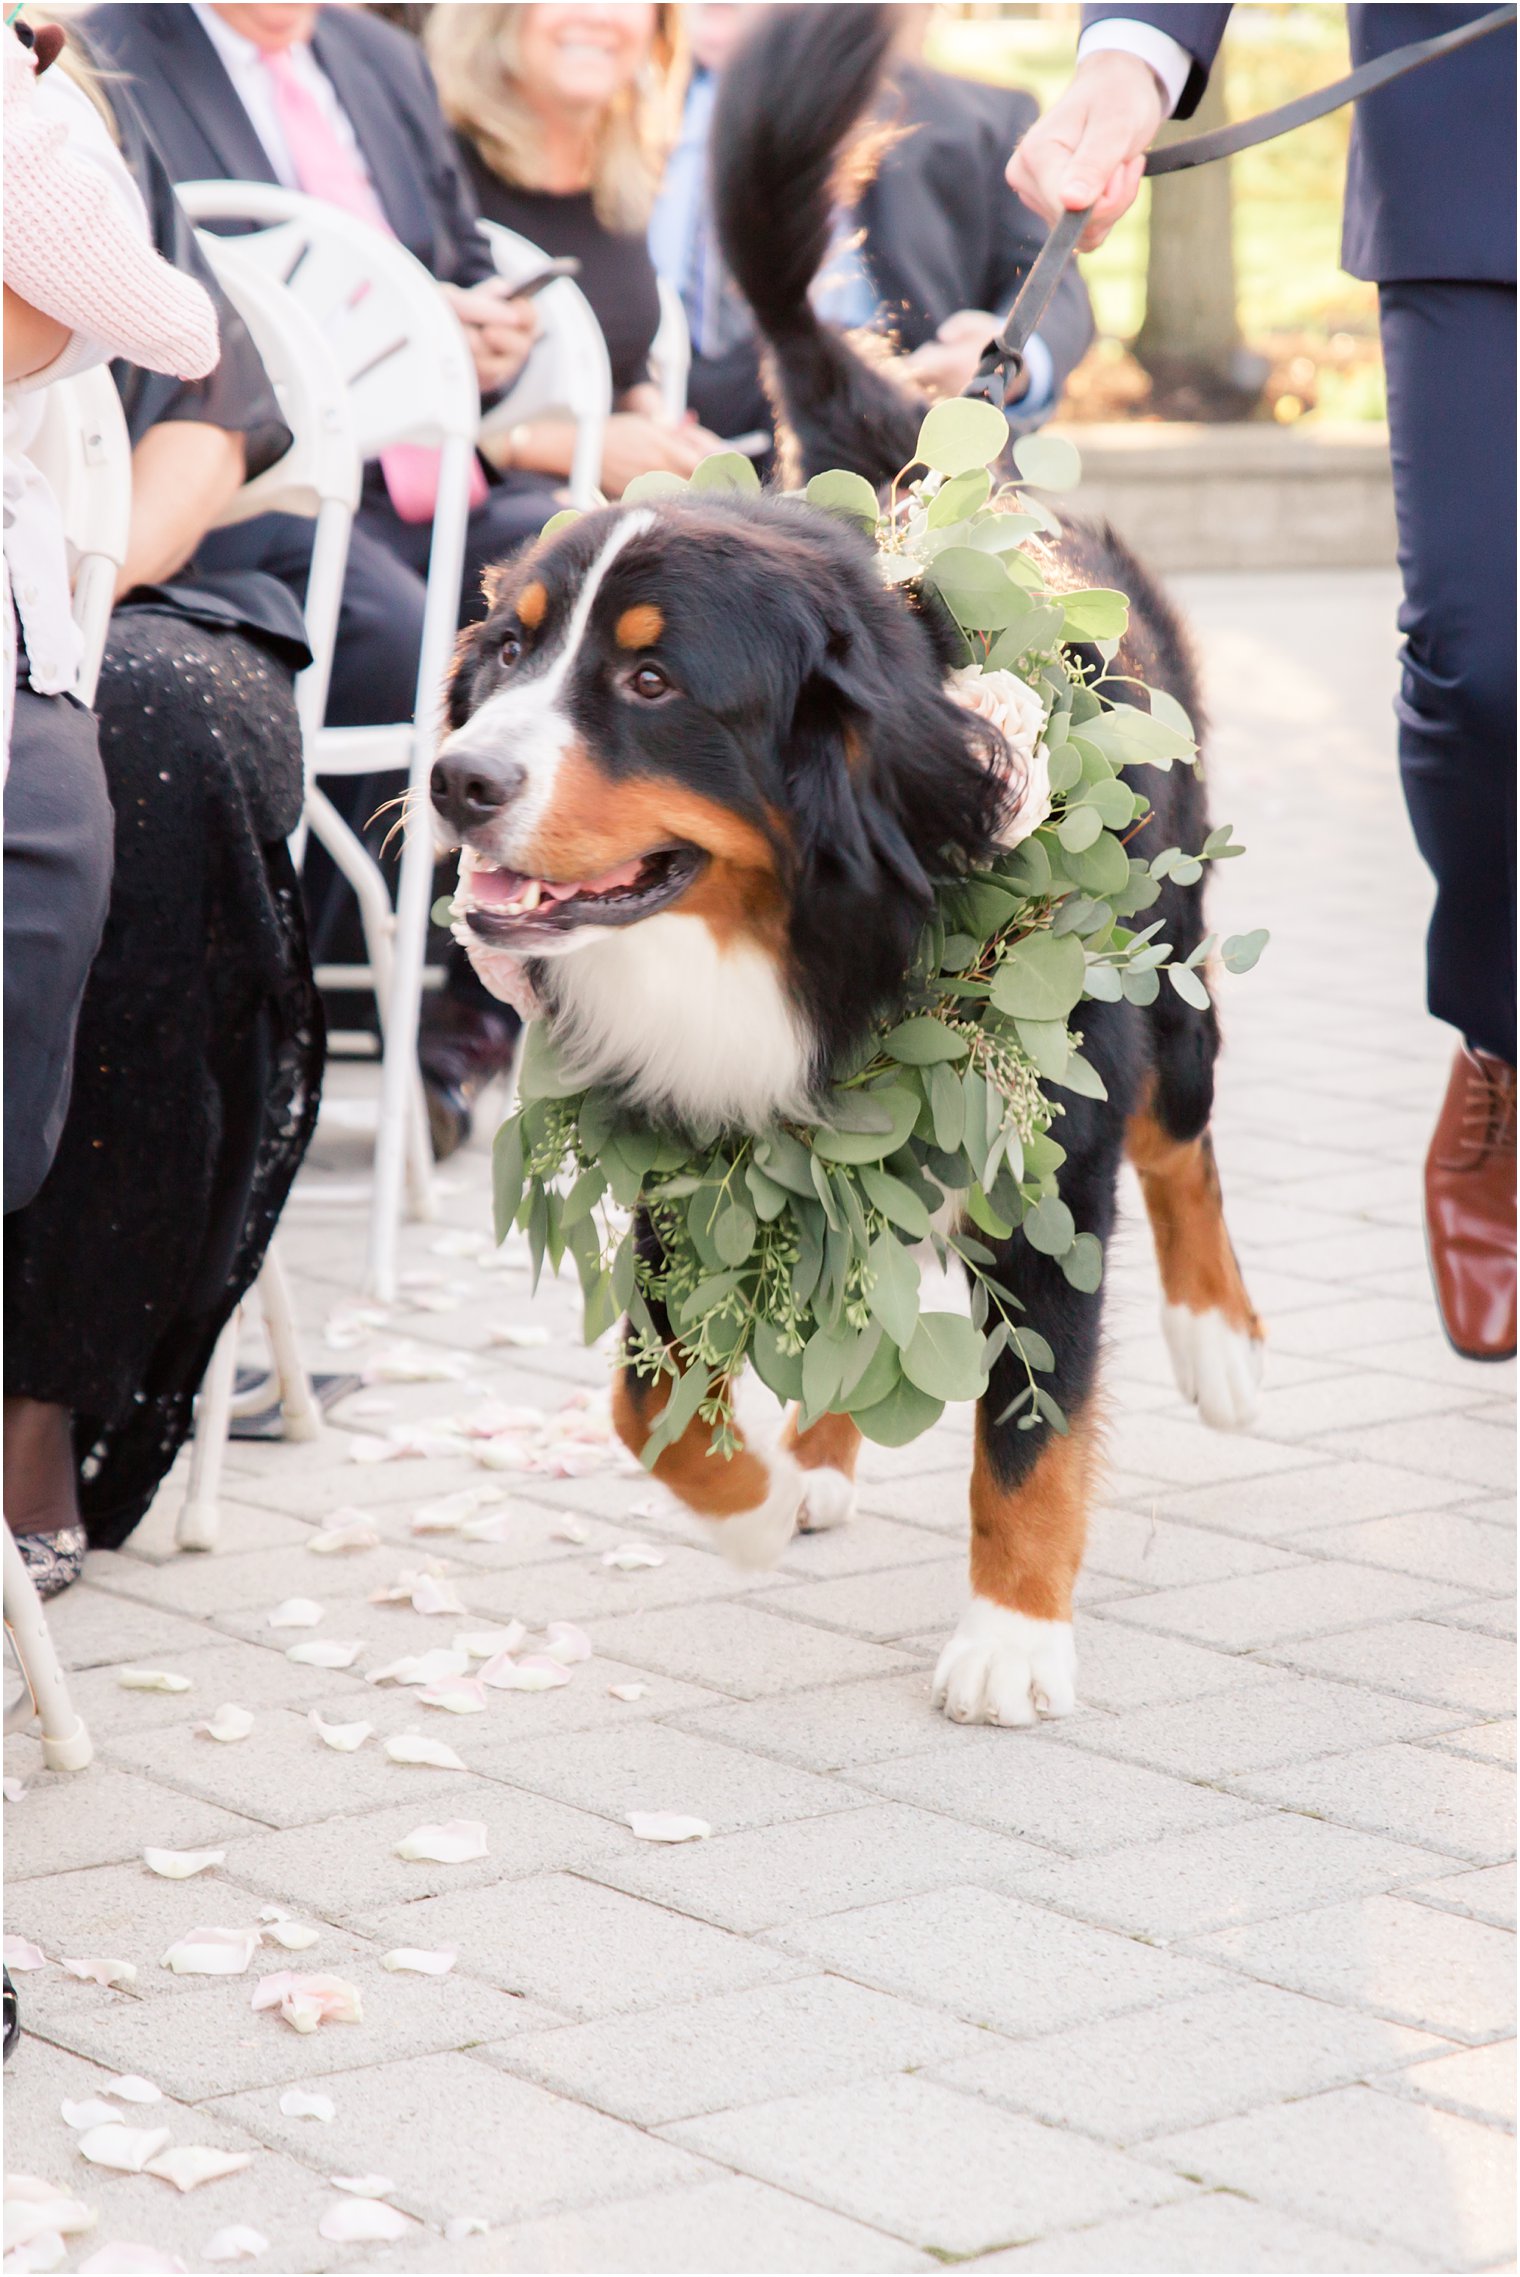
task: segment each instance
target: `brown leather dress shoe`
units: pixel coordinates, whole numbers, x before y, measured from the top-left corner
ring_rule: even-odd
[[[474,1103],[489,1084],[509,1073],[522,1027],[515,1013],[461,1001],[445,992],[425,1000],[418,1046],[434,1156],[443,1161],[471,1136]]]
[[[1464,1046],[1458,1052],[1426,1162],[1425,1201],[1428,1252],[1442,1322],[1449,1341],[1461,1355],[1477,1360],[1506,1360],[1516,1352],[1516,1069],[1498,1057]]]

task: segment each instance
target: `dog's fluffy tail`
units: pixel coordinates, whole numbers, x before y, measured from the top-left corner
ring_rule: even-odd
[[[788,476],[805,478],[831,467],[848,467],[879,486],[910,461],[926,403],[903,390],[814,315],[807,292],[830,247],[834,216],[834,179],[838,161],[875,94],[892,40],[892,9],[880,4],[772,6],[725,72],[711,136],[715,212],[724,255],[769,344],[769,377],[790,436]]]

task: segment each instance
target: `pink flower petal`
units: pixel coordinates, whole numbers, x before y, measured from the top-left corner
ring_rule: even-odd
[[[318,2224],[319,2235],[326,2240],[339,2243],[392,2242],[405,2235],[413,2225],[411,2219],[396,2208],[376,2201],[366,2201],[349,2198],[335,2202]]]
[[[257,2258],[269,2250],[269,2240],[258,2230],[247,2225],[230,2225],[216,2231],[203,2249],[203,2259],[209,2263],[218,2264],[246,2258]]]
[[[257,2011],[274,2007],[294,2029],[304,2034],[314,2031],[324,2022],[362,2022],[362,2002],[357,1988],[344,1980],[329,1976],[307,1975],[283,1971],[259,1979],[249,2005]]]
[[[628,1814],[627,1822],[635,1836],[641,1840],[665,1843],[677,1843],[710,1837],[712,1829],[709,1823],[697,1818],[671,1813],[650,1813],[634,1811]]]
[[[186,2277],[187,2265],[183,2260],[146,2245],[112,2242],[102,2247],[80,2266],[80,2277]]]
[[[28,1790],[25,1782],[18,1778],[6,1776],[0,1784],[3,1788],[4,1800],[10,1803],[19,1803],[25,1796]]]
[[[185,2145],[176,2147],[148,2160],[143,2171],[169,2182],[183,2194],[207,2182],[222,2178],[250,2167],[254,2161],[254,2154],[246,2152],[231,2152],[201,2145]]]
[[[441,1741],[421,1734],[402,1732],[388,1737],[383,1744],[383,1750],[389,1760],[404,1765],[427,1766],[449,1770],[466,1770],[465,1765],[454,1750]]]
[[[342,1752],[355,1752],[372,1733],[374,1728],[370,1723],[363,1721],[348,1723],[327,1723],[318,1710],[311,1710],[308,1719],[317,1736],[329,1747]]]
[[[638,1682],[608,1686],[608,1695],[624,1702],[633,1702],[643,1698],[649,1689],[646,1684]]]
[[[358,1513],[339,1512],[330,1517],[322,1529],[308,1539],[306,1547],[315,1554],[324,1555],[366,1551],[381,1546],[382,1536]]]
[[[24,2234],[4,2255],[4,2269],[18,2277],[25,2273],[49,2273],[58,2269],[67,2258],[68,2249],[63,2235],[57,2230],[39,2226],[40,2212],[28,2211]]]
[[[487,1828],[483,1822],[456,1820],[417,1827],[395,1846],[394,1854],[405,1860],[455,1864],[470,1862],[488,1855]]]
[[[494,1689],[529,1691],[542,1691],[570,1682],[570,1670],[561,1662],[543,1655],[530,1655],[518,1661],[503,1652],[479,1669],[479,1682]]]
[[[364,1641],[342,1641],[334,1639],[314,1639],[286,1648],[285,1657],[294,1664],[332,1670],[349,1669],[365,1648]]]
[[[473,1678],[460,1676],[447,1678],[419,1692],[418,1697],[421,1704],[459,1714],[484,1712],[488,1704],[480,1682]]]
[[[219,1927],[194,1928],[169,1948],[162,1956],[161,1965],[175,1973],[223,1976],[244,1973],[260,1942],[260,1930]]]
[[[286,2116],[296,2118],[304,2117],[323,2123],[330,2123],[336,2115],[336,2107],[331,2098],[324,2094],[293,2087],[282,2092],[279,2101],[279,2111]]]
[[[420,1655],[404,1656],[366,1674],[366,1681],[372,1684],[393,1682],[406,1686],[424,1686],[437,1684],[450,1677],[465,1675],[469,1669],[469,1655],[456,1649],[436,1647]]]
[[[240,1741],[254,1729],[255,1718],[249,1710],[234,1703],[224,1703],[210,1720],[194,1727],[195,1732],[225,1744]]]
[[[548,1641],[543,1649],[547,1656],[568,1666],[590,1659],[594,1653],[591,1639],[577,1625],[564,1621],[555,1621],[548,1624],[545,1633]]]
[[[121,1688],[172,1693],[188,1691],[191,1687],[191,1680],[181,1674],[135,1667],[123,1667],[118,1670],[118,1683]]]
[[[21,1937],[6,1935],[3,1940],[4,1967],[18,1973],[36,1970],[48,1965],[48,1957],[41,1947]]]
[[[97,2126],[124,2124],[123,2113],[114,2104],[97,2097],[89,2097],[79,2101],[64,2098],[58,2107],[66,2125],[76,2131],[92,2129]]]
[[[162,2099],[162,2091],[152,2082],[141,2075],[127,2074],[118,2076],[106,2082],[106,2092],[118,2100],[138,2105],[150,2104]]]
[[[141,2172],[149,2160],[168,2146],[171,2138],[169,2128],[132,2129],[120,2124],[102,2124],[82,2133],[76,2146],[80,2155],[92,2163],[126,2172]]]
[[[466,1653],[471,1660],[489,1660],[499,1653],[515,1653],[526,1640],[528,1632],[521,1621],[513,1620],[504,1628],[462,1633],[454,1638],[455,1649]]]
[[[177,1880],[190,1878],[224,1862],[226,1853],[219,1849],[192,1851],[146,1848],[143,1853],[144,1863],[158,1876]]]
[[[381,1966],[389,1971],[417,1973],[432,1976],[442,1976],[452,1969],[457,1958],[457,1950],[453,1948],[430,1951],[415,1948],[401,1947],[388,1952],[381,1957]]]
[[[578,1520],[568,1518],[563,1520],[551,1530],[551,1538],[577,1544],[584,1544],[589,1538],[589,1529]]]
[[[262,1927],[260,1933],[262,1940],[290,1951],[306,1950],[319,1941],[320,1931],[316,1926],[293,1919],[274,1909],[264,1909],[264,1913],[273,1916],[266,1920],[261,1913]]]

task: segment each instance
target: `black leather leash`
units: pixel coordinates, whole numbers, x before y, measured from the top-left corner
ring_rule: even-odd
[[[1228,157],[1270,141],[1370,93],[1416,69],[1516,21],[1517,5],[1504,5],[1432,39],[1411,43],[1360,66],[1339,80],[1250,120],[1237,122],[1147,153],[1144,172],[1151,176],[1183,171]],[[1042,317],[1092,212],[1090,208],[1064,212],[1052,227],[1021,288],[1000,332],[988,345],[976,374],[962,393],[1005,407],[1023,369],[1025,348]]]

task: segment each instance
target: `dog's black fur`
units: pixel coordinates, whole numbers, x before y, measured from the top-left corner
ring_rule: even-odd
[[[911,464],[925,405],[815,316],[806,295],[831,239],[835,183],[848,142],[871,106],[893,37],[891,7],[864,4],[772,7],[726,72],[713,125],[714,196],[724,254],[767,339],[767,375],[780,415],[780,457],[794,480],[846,466],[881,488]],[[1056,1134],[1067,1151],[1060,1189],[1080,1228],[1109,1238],[1126,1119],[1144,1101],[1167,1136],[1190,1141],[1208,1128],[1219,1037],[1215,1011],[1197,1012],[1165,985],[1150,1008],[1087,1003],[1079,1009],[1085,1053],[1105,1078],[1106,1104],[1064,1093]],[[1130,597],[1130,627],[1111,669],[1168,691],[1203,731],[1199,687],[1185,632],[1163,593],[1111,529],[1071,519],[1054,550],[1054,585],[1115,587]],[[1096,1373],[1100,1303],[1071,1289],[1057,1265],[1016,1239],[1000,1257],[1001,1270],[1057,1353],[1052,1393],[1070,1414],[1089,1399]],[[1196,853],[1209,831],[1201,766],[1138,770],[1131,783],[1152,802],[1134,851],[1153,854],[1174,843]],[[994,1423],[1024,1380],[1008,1357],[997,1363],[980,1424],[995,1472],[1012,1486],[1033,1464],[1041,1435]],[[1167,882],[1153,911],[1181,961],[1205,934],[1202,887]]]

